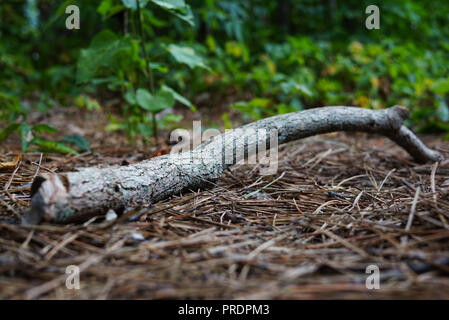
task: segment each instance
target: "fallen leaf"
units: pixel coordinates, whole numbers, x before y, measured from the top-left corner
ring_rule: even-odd
[[[5,162],[0,163],[0,171],[7,171],[14,170],[18,164],[21,160],[22,158],[22,154],[18,154],[16,158],[13,161]]]

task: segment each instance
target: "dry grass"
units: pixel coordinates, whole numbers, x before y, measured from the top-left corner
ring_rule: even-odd
[[[259,176],[257,167],[239,166],[234,168],[212,189],[192,192],[145,208],[131,209],[113,223],[106,223],[100,218],[83,225],[43,225],[36,227],[23,227],[16,223],[29,203],[29,187],[37,169],[57,171],[72,170],[76,167],[138,161],[148,156],[122,149],[94,148],[95,154],[84,154],[76,157],[32,154],[27,154],[14,174],[10,171],[0,173],[0,298],[120,299],[125,298],[274,299],[391,298],[449,298],[449,198],[449,169],[446,162],[436,165],[417,165],[399,148],[383,138],[339,134],[311,138],[281,148],[279,170],[275,176]],[[65,289],[65,270],[68,265],[78,265],[81,269],[81,290]],[[381,290],[366,290],[366,266],[377,264],[381,270]],[[437,137],[426,141],[448,157],[449,145]],[[0,161],[9,161],[15,157],[12,153],[4,153]]]

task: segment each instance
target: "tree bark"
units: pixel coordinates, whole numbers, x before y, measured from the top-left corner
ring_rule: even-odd
[[[108,210],[153,203],[167,198],[182,191],[207,186],[209,182],[217,180],[227,167],[240,161],[242,152],[246,158],[261,141],[269,147],[270,140],[252,133],[263,128],[268,132],[277,132],[277,139],[279,144],[319,134],[337,131],[357,131],[381,134],[389,138],[405,149],[417,162],[436,161],[444,160],[439,153],[428,148],[408,129],[402,123],[409,113],[405,107],[395,106],[384,110],[371,110],[353,107],[325,107],[271,117],[244,126],[239,130],[229,131],[202,144],[193,150],[175,154],[169,154],[126,166],[102,168],[82,168],[77,171],[58,174],[46,174],[36,177],[31,188],[31,208],[25,212],[23,223],[36,224],[42,221],[65,222],[82,221],[97,215],[105,214]],[[226,158],[231,153],[231,161]]]

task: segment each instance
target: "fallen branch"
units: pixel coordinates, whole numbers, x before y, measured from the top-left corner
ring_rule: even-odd
[[[31,208],[25,213],[23,223],[36,224],[42,220],[60,222],[82,221],[97,215],[105,214],[109,208],[117,209],[143,204],[154,203],[186,190],[207,186],[208,182],[218,179],[227,167],[241,160],[240,154],[247,156],[261,140],[269,146],[269,139],[262,139],[256,134],[245,133],[262,129],[268,132],[277,132],[279,144],[319,134],[337,131],[357,131],[381,134],[389,138],[405,149],[417,162],[439,161],[443,159],[439,153],[428,148],[408,129],[402,123],[409,113],[404,107],[396,106],[377,111],[353,107],[325,107],[271,117],[240,127],[245,131],[229,131],[203,144],[191,151],[161,156],[135,164],[126,166],[102,168],[83,168],[76,172],[44,174],[36,177],[31,188]],[[231,161],[224,161],[228,159],[231,151]]]

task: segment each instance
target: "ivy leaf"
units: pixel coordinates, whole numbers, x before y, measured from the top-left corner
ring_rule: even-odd
[[[89,142],[83,137],[77,134],[73,134],[75,135],[67,136],[63,137],[61,141],[62,142],[70,143],[76,146],[85,151],[90,152],[91,152],[91,149],[89,147]]]
[[[164,91],[160,91],[153,95],[145,89],[141,88],[136,91],[136,99],[139,106],[144,109],[153,113],[157,113],[168,108],[172,107],[174,104],[174,99],[172,94],[168,92]]]
[[[167,85],[162,85],[161,90],[164,91],[171,93],[175,100],[188,107],[193,111],[196,111],[196,107],[187,99],[170,87],[166,86]]]
[[[4,130],[0,132],[0,143],[1,143],[13,132],[21,125],[18,123],[11,123],[13,124],[9,124]]]
[[[211,69],[206,65],[201,57],[196,54],[193,48],[185,46],[180,46],[172,44],[167,47],[169,52],[177,62],[187,64],[192,70],[196,67],[203,68],[207,70]]]
[[[59,130],[47,124],[37,124],[32,127],[32,131],[37,133],[39,134],[43,132],[52,133],[54,133],[58,131]]]
[[[42,151],[46,152],[50,152],[54,151],[63,153],[72,154],[78,154],[78,152],[61,142],[45,140],[41,138],[36,138],[34,139],[33,140],[33,144],[37,145]]]

